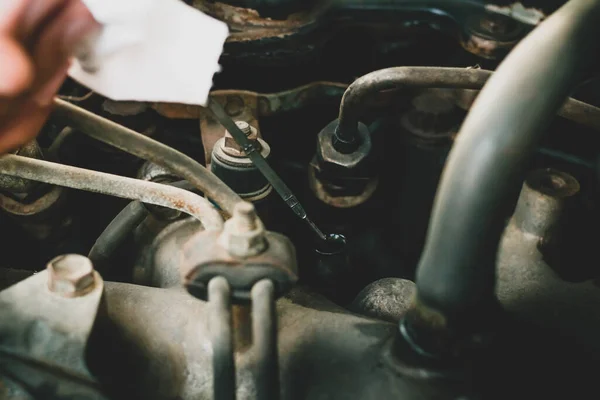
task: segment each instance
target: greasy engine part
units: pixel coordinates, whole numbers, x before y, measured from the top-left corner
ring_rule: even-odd
[[[494,297],[495,277],[495,257],[504,225],[503,207],[510,201],[511,187],[519,180],[527,161],[544,132],[548,119],[559,109],[574,86],[580,79],[587,54],[596,48],[589,37],[595,34],[600,13],[600,1],[583,2],[571,1],[545,21],[512,52],[486,85],[460,129],[459,139],[451,152],[437,193],[424,251],[417,272],[417,293],[414,306],[402,323],[405,338],[414,347],[427,354],[444,354],[454,356],[482,344],[481,336],[495,323],[496,302]],[[542,64],[535,57],[536,53],[545,58]],[[553,79],[552,86],[546,85],[549,78]]]
[[[598,0],[573,0],[547,21],[531,0],[520,6],[469,1],[378,1],[302,2],[289,0],[212,2],[187,1],[227,21],[232,29],[211,99],[221,105],[220,118],[200,106],[109,101],[67,81],[63,100],[35,144],[0,158],[2,199],[1,222],[0,299],[0,398],[31,399],[321,399],[428,399],[585,398],[595,392],[600,328],[597,315],[599,270],[595,228],[600,221],[600,110],[600,81],[588,80],[597,73],[594,40],[599,11]],[[244,152],[249,140],[258,143],[275,177],[327,233],[328,241],[317,240],[275,195],[251,204],[248,194],[268,187],[268,180],[253,173],[232,174],[232,164],[254,167]],[[35,222],[62,233],[60,245],[40,235],[33,241],[15,215],[22,207],[35,207]],[[246,141],[234,142],[226,132],[233,123]],[[81,133],[116,147],[105,152]],[[62,230],[62,214],[78,222]],[[36,242],[46,244],[46,251],[35,258]],[[516,45],[496,74],[496,64]],[[151,138],[133,131],[152,132]]]
[[[272,186],[268,183],[262,174],[253,164],[244,151],[235,141],[227,130],[225,136],[218,141],[213,148],[211,167],[211,171],[244,199],[248,201],[256,202],[261,200],[268,196],[272,190]],[[263,140],[259,138],[256,128],[251,127],[247,122],[237,120],[236,124],[244,134],[246,134],[249,140],[259,148],[263,158],[268,159],[270,152],[270,146]]]

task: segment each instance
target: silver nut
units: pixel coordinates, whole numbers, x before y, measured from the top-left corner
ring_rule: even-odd
[[[228,155],[235,157],[245,157],[246,155],[239,144],[235,140],[228,130],[226,132],[224,138],[222,150]],[[256,141],[258,138],[258,133],[257,129],[253,127],[248,123],[244,121],[236,121],[236,124],[240,129],[246,136],[250,141]]]
[[[94,269],[90,260],[85,256],[74,254],[69,254],[56,257],[47,264],[48,278],[48,286],[51,291],[64,297],[78,297],[87,293],[93,289],[95,282]]]
[[[227,250],[229,254],[236,257],[243,258],[254,256],[260,254],[266,249],[267,245],[265,237],[265,230],[263,224],[257,216],[253,204],[248,202],[240,202],[235,207],[233,215],[225,224],[224,229],[219,238],[219,242],[223,248]]]

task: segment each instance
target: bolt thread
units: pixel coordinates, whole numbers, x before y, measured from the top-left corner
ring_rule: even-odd
[[[248,123],[244,121],[236,121],[236,126],[247,136],[248,136],[252,133],[252,129],[249,123]]]
[[[245,232],[255,230],[257,227],[257,215],[254,207],[252,203],[246,202],[242,202],[237,204],[234,210],[233,217],[236,224],[236,228],[240,231]]]

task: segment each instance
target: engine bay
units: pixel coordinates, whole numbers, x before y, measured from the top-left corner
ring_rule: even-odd
[[[0,394],[7,399],[389,399],[585,398],[595,391],[600,319],[594,305],[600,304],[595,230],[600,218],[600,94],[598,38],[600,0],[523,2],[364,0],[314,1],[292,0],[186,0],[186,4],[227,23],[230,30],[207,106],[110,100],[70,80],[63,85],[50,118],[36,140],[0,158],[0,232],[4,249],[0,265]]]

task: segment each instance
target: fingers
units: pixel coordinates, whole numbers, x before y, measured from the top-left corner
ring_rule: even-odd
[[[19,39],[23,41],[27,47],[34,45],[40,34],[48,23],[54,21],[56,17],[72,3],[78,2],[78,0],[28,0],[28,4],[24,13],[21,14],[19,23],[15,33],[17,34]]]
[[[19,24],[25,13],[30,0],[4,0],[0,2],[0,36],[8,35],[16,38]]]
[[[34,102],[23,102],[15,111],[13,117],[4,124],[0,121],[0,154],[4,154],[10,151],[15,150],[24,144],[36,137],[39,131],[44,124],[49,115],[51,110],[51,106],[43,107]]]
[[[0,0],[0,154],[14,149],[34,138],[42,127],[50,112],[52,101],[66,76],[71,55],[81,41],[100,27],[80,0]]]
[[[34,76],[33,67],[28,56],[22,47],[16,41],[9,37],[2,37],[0,34],[0,98],[7,97],[16,97],[28,89],[32,85]]]
[[[36,81],[34,85],[36,89],[41,86],[44,85],[56,75],[58,69],[62,68],[65,63],[70,57],[73,51],[79,42],[97,26],[87,8],[79,1],[72,1],[49,23],[45,27],[39,35],[39,39],[32,51],[33,62],[36,66]]]

